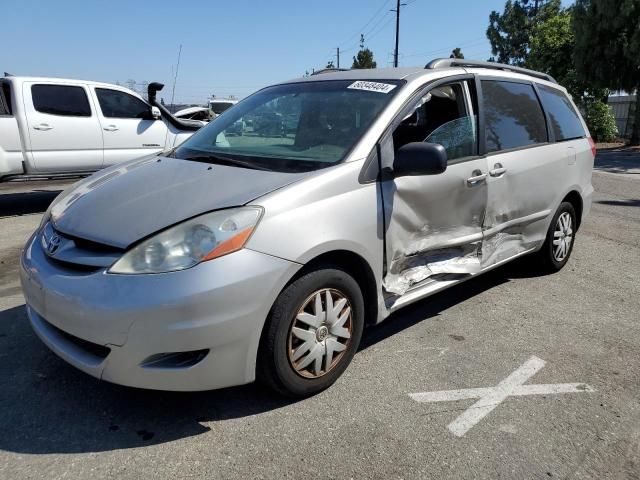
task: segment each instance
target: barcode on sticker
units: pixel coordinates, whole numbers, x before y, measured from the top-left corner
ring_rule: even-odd
[[[346,88],[353,89],[362,90],[383,93],[388,93],[394,89],[397,85],[375,82],[365,81],[356,81]]]

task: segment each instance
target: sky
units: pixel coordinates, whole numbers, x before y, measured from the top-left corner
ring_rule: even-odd
[[[3,45],[0,49],[0,70],[20,75],[74,78],[124,84],[131,78],[140,84],[144,81],[158,81],[166,85],[160,96],[170,100],[180,45],[182,49],[175,90],[175,103],[204,103],[212,95],[223,97],[231,95],[241,98],[266,85],[303,75],[307,71],[324,67],[330,59],[335,61],[336,47],[341,49],[340,67],[349,67],[358,48],[360,34],[365,33],[365,45],[372,50],[379,68],[392,66],[395,32],[395,0],[234,0],[228,1],[126,0],[55,0],[2,0]],[[505,0],[402,0],[406,5],[401,7],[399,60],[400,66],[424,66],[430,59],[449,55],[454,47],[461,47],[466,58],[485,60],[490,56],[490,46],[485,35],[490,11],[504,8]]]

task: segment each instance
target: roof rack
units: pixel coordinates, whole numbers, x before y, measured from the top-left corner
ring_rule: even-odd
[[[558,83],[551,75],[520,67],[493,62],[460,59],[444,58],[439,58],[431,61],[425,66],[425,69],[433,69],[449,67],[460,67],[483,68],[509,71],[523,74],[549,81],[554,83]]]
[[[343,71],[347,71],[350,69],[342,68],[327,68],[319,70],[312,72],[311,75],[312,76],[327,73],[338,72]]]

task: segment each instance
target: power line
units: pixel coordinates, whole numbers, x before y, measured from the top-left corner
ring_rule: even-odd
[[[366,39],[369,40],[376,37],[378,34],[385,30],[385,28],[393,22],[393,17],[389,17],[387,21],[376,31],[370,34]]]
[[[455,45],[456,47],[465,48],[477,46],[483,44],[487,41],[485,37],[478,37],[478,38],[471,40],[464,43],[456,43]],[[425,56],[434,54],[450,50],[449,46],[433,50],[424,52],[408,54],[405,55],[406,57]],[[481,38],[485,39],[482,41],[477,41]]]
[[[374,14],[366,24],[349,37],[343,42],[338,45],[343,46],[348,42],[350,42],[352,38],[356,37],[364,32],[365,30],[373,21],[378,15],[387,5],[391,0],[385,0],[381,6]],[[386,16],[386,11],[385,14]]]
[[[393,19],[393,17],[389,17],[388,14],[390,12],[386,12],[367,32],[360,34],[364,35],[365,41],[370,40],[375,37],[389,25]],[[360,41],[359,43],[354,44],[349,48],[341,48],[341,53],[348,53],[360,48]]]

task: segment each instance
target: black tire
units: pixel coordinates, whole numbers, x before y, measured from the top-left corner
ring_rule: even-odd
[[[539,262],[538,267],[545,273],[554,273],[559,271],[565,266],[569,259],[573,249],[577,228],[577,222],[575,210],[572,204],[568,202],[562,202],[554,216],[549,227],[545,241],[541,249],[537,252],[535,256]],[[566,255],[560,260],[556,259],[554,252],[554,234],[557,228],[559,218],[565,212],[569,214],[571,218],[572,238]]]
[[[358,284],[352,276],[337,266],[324,266],[308,272],[291,283],[280,293],[273,306],[264,328],[258,352],[256,372],[259,381],[280,393],[292,397],[306,397],[322,391],[332,385],[348,366],[357,350],[360,342],[364,325],[364,302],[362,293]],[[316,292],[323,289],[331,289],[342,294],[351,306],[351,335],[346,344],[346,348],[337,358],[336,363],[327,372],[316,378],[306,378],[296,371],[289,357],[290,345],[290,332],[299,311],[309,298]]]

